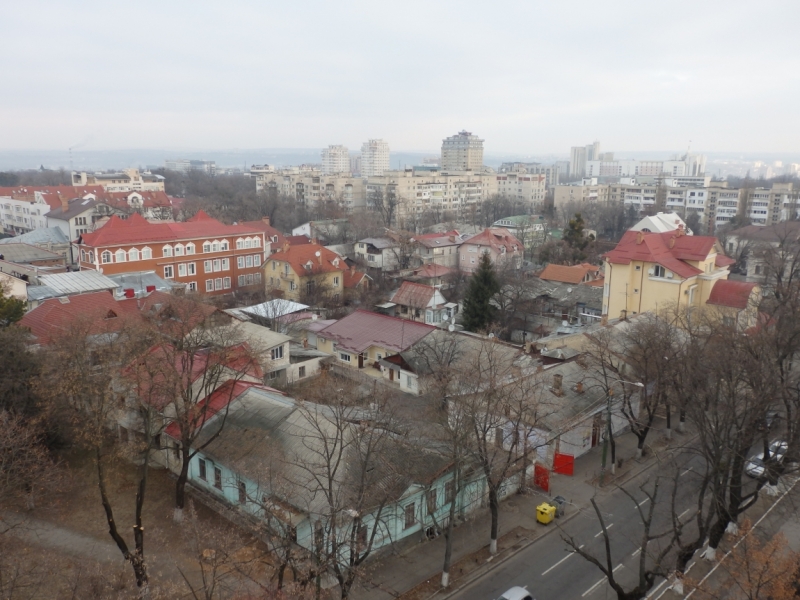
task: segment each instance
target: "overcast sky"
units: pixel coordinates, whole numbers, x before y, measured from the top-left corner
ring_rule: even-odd
[[[366,138],[386,138],[393,150],[437,152],[443,138],[465,128],[485,138],[486,153],[567,154],[569,147],[600,139],[604,150],[680,150],[691,142],[693,150],[789,152],[800,150],[800,52],[797,40],[800,1],[566,1],[350,2],[179,1],[93,2],[5,1],[0,20],[0,69],[5,83],[0,94],[0,149],[64,149],[85,141],[84,149],[141,148],[210,149],[257,148],[313,148],[341,142],[356,151]]]

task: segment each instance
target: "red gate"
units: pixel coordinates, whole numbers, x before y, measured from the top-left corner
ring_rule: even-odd
[[[574,471],[574,456],[566,454],[556,453],[554,455],[553,470],[555,473],[569,475],[573,475]]]
[[[545,467],[541,465],[537,464],[534,467],[534,484],[546,492],[549,492],[549,470]]]

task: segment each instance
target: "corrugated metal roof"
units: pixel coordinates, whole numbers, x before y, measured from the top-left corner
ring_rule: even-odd
[[[55,290],[60,295],[66,295],[97,291],[114,289],[119,286],[116,282],[98,271],[90,270],[85,271],[71,272],[38,276],[41,284]]]
[[[32,245],[43,244],[66,244],[70,241],[60,228],[55,227],[37,229],[15,237],[5,238],[0,240],[0,244],[18,244],[23,243]]]

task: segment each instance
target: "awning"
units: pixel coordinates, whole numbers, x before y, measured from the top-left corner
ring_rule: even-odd
[[[384,302],[386,303],[378,304],[376,306],[377,308],[381,308],[388,309],[397,306],[397,304],[392,302]]]

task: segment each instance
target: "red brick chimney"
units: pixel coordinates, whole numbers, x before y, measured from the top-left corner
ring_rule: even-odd
[[[262,220],[267,226],[271,225],[271,221],[269,216],[264,216],[263,218],[262,216]]]

